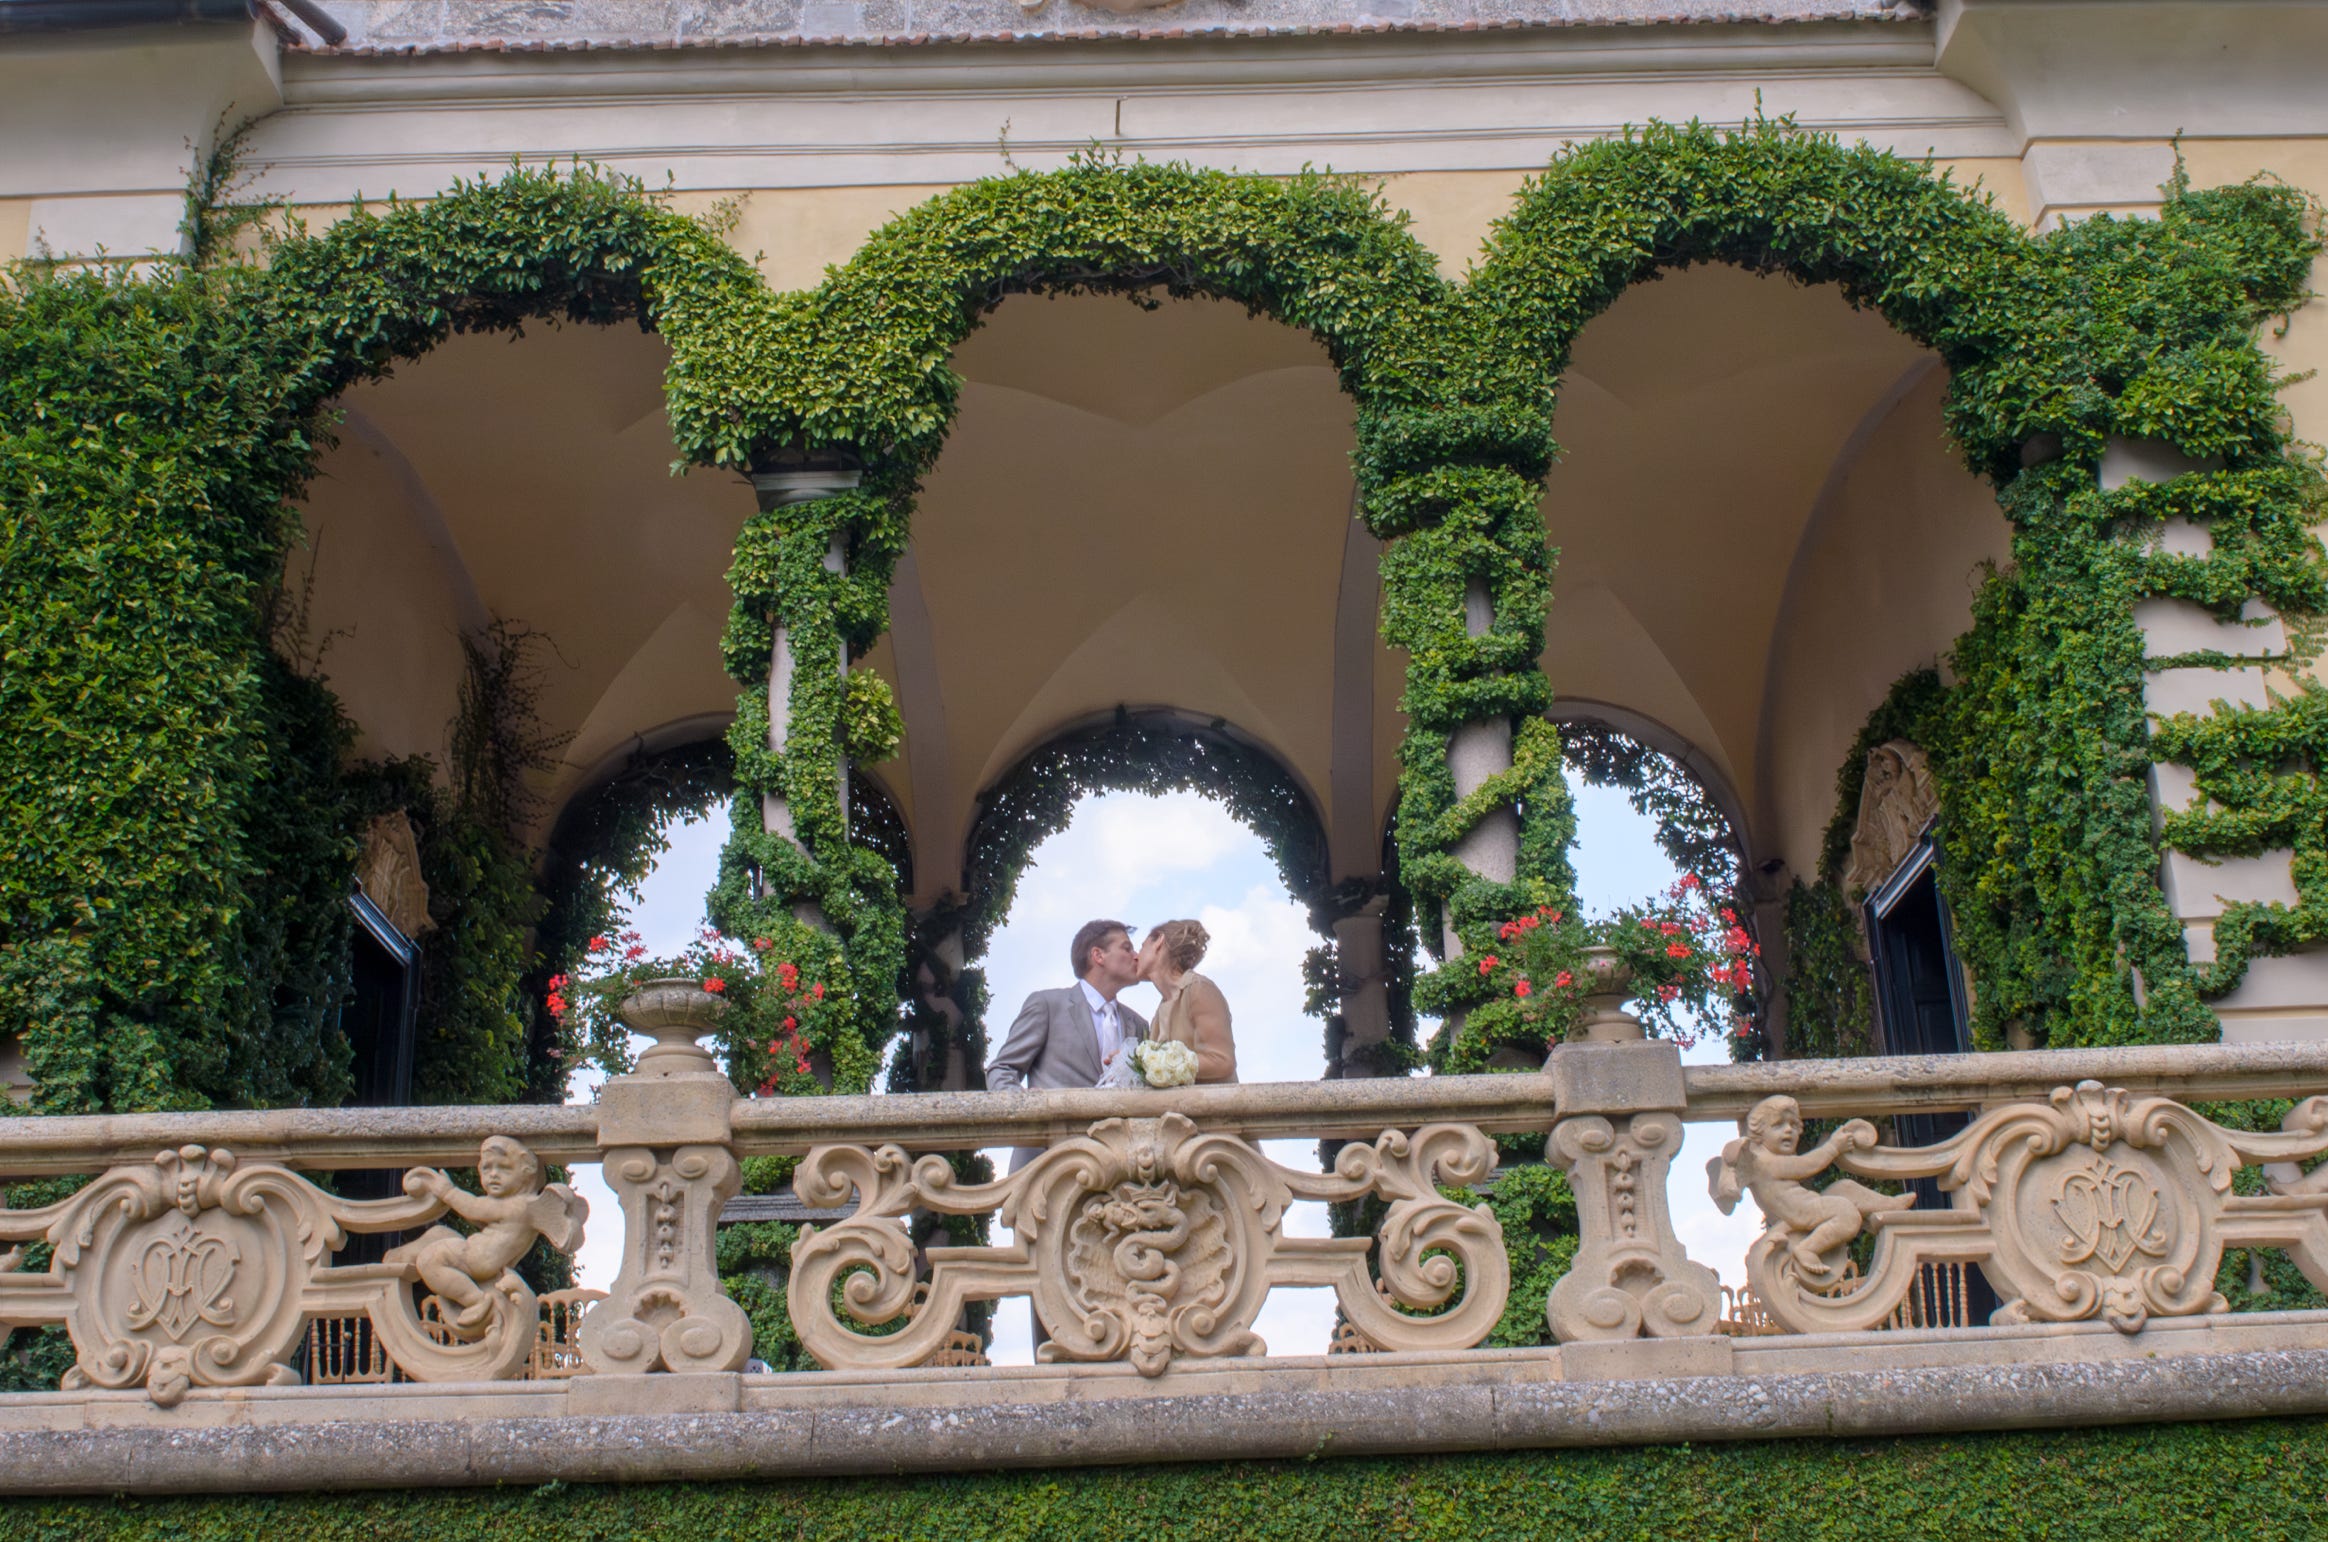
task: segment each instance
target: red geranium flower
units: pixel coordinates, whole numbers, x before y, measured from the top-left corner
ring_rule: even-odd
[[[594,953],[603,951],[609,947],[609,941],[604,935],[594,935],[588,940],[587,951]]]
[[[810,992],[812,999],[821,1001],[825,993],[824,988],[821,983],[811,985]]]
[[[1521,998],[1527,998],[1532,992],[1531,983],[1523,977],[1514,984],[1514,996]]]
[[[1678,959],[1686,959],[1691,952],[1685,943],[1675,942],[1668,945],[1666,952],[1667,956]]]
[[[1484,977],[1489,974],[1499,965],[1500,961],[1498,957],[1491,954],[1482,958],[1478,966],[1478,974]]]
[[[714,994],[724,993],[726,988],[724,980],[714,976],[705,978],[702,983],[703,989]]]
[[[1556,975],[1554,983],[1557,988],[1567,988],[1573,984],[1573,975],[1568,971],[1561,971]]]
[[[756,950],[766,952],[773,947],[772,939],[764,937],[754,938],[753,945]]]

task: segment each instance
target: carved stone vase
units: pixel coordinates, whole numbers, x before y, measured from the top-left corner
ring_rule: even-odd
[[[1597,946],[1585,949],[1584,966],[1591,987],[1584,997],[1585,1014],[1570,1037],[1572,1042],[1603,1044],[1643,1042],[1647,1036],[1640,1020],[1623,1009],[1631,993],[1632,971],[1610,946]]]
[[[655,1039],[654,1045],[640,1054],[635,1074],[664,1077],[717,1071],[715,1058],[698,1044],[699,1037],[715,1029],[728,1004],[693,978],[663,978],[641,982],[618,1006],[618,1018],[626,1027]]]

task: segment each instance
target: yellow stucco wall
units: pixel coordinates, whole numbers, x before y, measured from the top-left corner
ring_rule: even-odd
[[[1985,564],[2006,559],[2011,534],[1989,488],[1966,469],[1941,428],[1947,373],[1937,367],[1921,379],[1874,430],[1814,518],[1797,556],[1770,656],[1758,849],[1784,857],[1796,875],[1815,877],[1820,839],[1834,810],[1834,774],[1870,711],[1903,672],[1937,663],[1966,627]]]
[[[2287,373],[2311,375],[2284,387],[2282,395],[2297,437],[2315,443],[2328,443],[2328,302],[2316,293],[2328,279],[2328,270],[2316,262],[2311,282],[2316,295],[2291,318],[2284,332],[2267,327],[2260,341]],[[2317,194],[2328,194],[2328,139],[2272,141],[2250,140],[2196,141],[2183,145],[2184,159],[2194,186],[2209,187],[2241,182],[2259,175],[2270,175]]]
[[[26,256],[29,239],[29,222],[31,201],[24,199],[0,199],[0,263]]]
[[[815,287],[828,266],[846,263],[873,232],[905,211],[949,190],[951,184],[928,184],[688,191],[672,195],[671,208],[697,216],[728,204],[736,216],[728,237],[731,247],[756,261],[771,287],[780,291]],[[1514,197],[1532,170],[1411,172],[1387,176],[1380,183],[1386,202],[1410,216],[1414,235],[1434,254],[1443,274],[1459,279],[1478,258],[1495,222],[1509,211]],[[2019,161],[2005,158],[1934,161],[1967,187],[1978,183],[2011,217],[2026,223],[2029,203]],[[299,205],[292,212],[318,234],[349,212],[349,204]],[[0,200],[0,255],[8,250],[10,203]]]

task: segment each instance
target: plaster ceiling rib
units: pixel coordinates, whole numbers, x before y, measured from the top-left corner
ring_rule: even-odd
[[[1328,815],[1331,877],[1375,876],[1381,864],[1380,828],[1373,789],[1375,683],[1381,546],[1361,520],[1359,495],[1353,486],[1335,611]]]
[[[908,824],[917,888],[942,892],[956,883],[964,864],[962,817],[952,795],[952,752],[933,625],[913,546],[909,545],[895,567],[889,597],[891,644],[912,804]],[[920,903],[936,897],[934,893],[917,893],[909,898]]]
[[[343,435],[377,454],[396,485],[416,531],[437,558],[464,633],[482,635],[490,630],[492,614],[483,600],[473,574],[459,548],[442,507],[427,482],[391,436],[351,400],[342,397]]]
[[[1861,417],[1831,463],[1790,559],[1776,614],[1782,618],[1796,613],[1799,589],[1804,585],[1807,563],[1833,522],[1847,482],[1879,429],[1926,378],[1944,365],[1938,355],[1926,352],[1914,359]],[[1768,639],[1753,750],[1757,821],[1769,822],[1777,818],[1773,757],[1774,704],[1777,699],[1782,648],[1788,640],[1784,625],[1773,625]]]

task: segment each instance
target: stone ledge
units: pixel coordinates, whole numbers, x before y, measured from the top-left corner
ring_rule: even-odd
[[[567,1398],[535,1386],[271,1389],[201,1395],[168,1414],[132,1394],[50,1394],[0,1400],[0,1491],[14,1494],[250,1492],[859,1474],[1085,1465],[1918,1433],[2328,1413],[2328,1313],[2293,1313],[2163,1324],[2132,1338],[2092,1325],[1710,1341],[1735,1368],[1711,1375],[1658,1354],[1656,1368],[1684,1374],[1584,1380],[1565,1375],[1559,1350],[1225,1362],[1152,1380],[1105,1374],[1120,1367],[901,1373],[922,1398],[885,1397],[867,1377],[744,1377],[743,1411],[547,1415]],[[1620,1346],[1608,1345],[1576,1371],[1609,1378]]]

